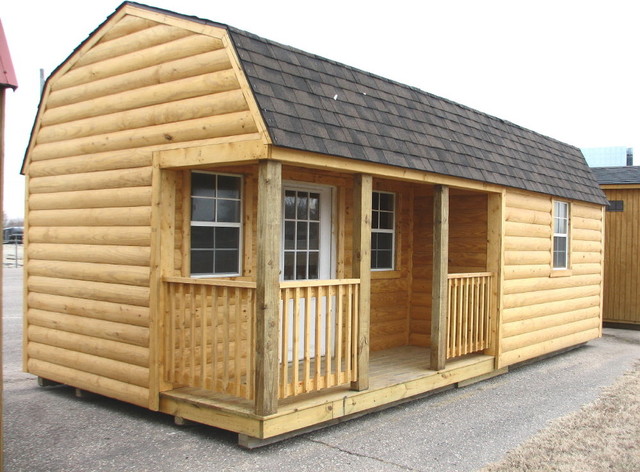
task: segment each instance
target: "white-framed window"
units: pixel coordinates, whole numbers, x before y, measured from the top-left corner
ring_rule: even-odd
[[[372,195],[372,224],[371,247],[371,266],[372,270],[394,270],[395,242],[395,193],[374,191]]]
[[[561,201],[554,201],[553,212],[553,269],[568,269],[569,263],[569,221],[570,217],[569,212],[570,208],[569,203]]]
[[[240,262],[242,234],[242,178],[236,175],[220,174],[205,172],[191,172],[191,247],[190,251],[191,271],[191,276],[234,276],[240,274]]]

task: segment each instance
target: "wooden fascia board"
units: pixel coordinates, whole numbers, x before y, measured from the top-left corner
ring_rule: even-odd
[[[228,32],[226,32],[223,41],[226,50],[242,91],[244,97],[254,118],[258,131],[261,133],[264,144],[269,145],[273,144],[261,112],[243,68],[242,63],[238,55],[234,44]]]
[[[456,188],[486,192],[501,193],[504,188],[498,185],[474,181],[461,178],[442,175],[412,169],[390,166],[358,160],[289,149],[273,146],[271,152],[271,158],[292,165],[343,172],[369,174],[377,178],[390,179],[437,185],[445,185]]]
[[[637,183],[633,184],[606,184],[600,185],[601,189],[606,190],[627,190],[640,189],[640,183]]]
[[[160,151],[158,153],[158,161],[161,168],[181,169],[194,168],[202,168],[223,165],[230,165],[254,163],[261,159],[269,159],[270,147],[264,144],[260,138],[255,140],[232,142]]]

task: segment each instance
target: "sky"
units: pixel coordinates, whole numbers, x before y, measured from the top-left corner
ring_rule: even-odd
[[[634,147],[635,165],[640,164],[640,93],[639,66],[640,4],[635,0],[518,0],[436,0],[379,2],[374,0],[325,0],[318,2],[263,0],[222,1],[208,0],[150,0],[147,4],[231,25],[246,31],[422,89],[581,148],[613,146]],[[19,174],[40,99],[40,68],[48,76],[80,43],[122,3],[118,0],[1,0],[0,14],[19,83],[17,92],[6,91],[4,206],[9,218],[22,217],[24,205],[24,178]]]

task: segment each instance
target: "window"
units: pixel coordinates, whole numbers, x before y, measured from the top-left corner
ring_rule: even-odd
[[[624,201],[622,200],[610,200],[609,203],[607,207],[607,211],[610,212],[623,212],[624,210]]]
[[[241,211],[241,177],[237,176],[198,172],[192,172],[191,188],[191,275],[201,276],[206,275],[239,275],[240,269]]]
[[[568,269],[569,240],[569,204],[566,202],[554,201],[553,230],[553,269]]]
[[[373,192],[372,199],[372,230],[371,253],[371,268],[379,270],[394,270],[395,217],[395,196],[393,193],[379,192]]]

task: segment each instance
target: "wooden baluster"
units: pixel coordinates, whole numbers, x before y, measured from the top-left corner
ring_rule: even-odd
[[[176,334],[178,319],[176,307],[177,296],[176,295],[176,284],[170,283],[167,286],[169,294],[167,299],[168,314],[168,318],[165,324],[169,330],[169,339],[166,347],[167,349],[167,358],[169,361],[168,381],[172,383],[176,382],[176,358],[177,354],[176,341]]]
[[[314,371],[314,375],[315,389],[318,390],[321,388],[320,380],[321,376],[322,358],[322,340],[321,336],[322,332],[322,302],[323,292],[322,287],[316,287],[315,308],[315,343],[315,352],[314,356],[315,360]]]
[[[206,290],[207,286],[202,285],[198,287],[200,302],[201,324],[201,360],[200,383],[200,388],[206,389],[206,385],[208,361],[207,348],[208,344],[207,333],[208,335],[207,320],[208,319],[207,312],[207,303]]]
[[[336,295],[336,321],[335,352],[335,383],[339,384],[343,382],[342,371],[342,351],[344,346],[342,336],[343,311],[344,307],[343,299],[344,293],[344,285],[338,286],[338,291]]]
[[[289,334],[289,299],[290,289],[286,288],[281,290],[282,309],[281,322],[282,327],[281,334],[281,341],[280,345],[281,353],[281,370],[280,381],[281,381],[279,398],[286,398],[288,395],[288,369],[289,365],[288,358],[288,352],[289,346],[288,342]]]
[[[229,381],[229,364],[230,360],[229,331],[230,303],[229,288],[224,286],[223,291],[223,306],[222,310],[223,320],[223,328],[222,332],[223,336],[223,354],[222,359],[223,363],[222,367],[223,367],[222,387],[224,392],[227,392]]]
[[[219,288],[214,286],[215,287],[211,287],[211,299],[212,321],[212,354],[211,365],[212,391],[218,391],[219,367],[220,357],[218,353],[218,331],[219,319],[218,292]]]
[[[310,380],[310,368],[311,346],[311,305],[311,291],[310,287],[305,287],[305,308],[304,313],[305,317],[304,328],[304,364],[303,387],[303,391],[306,392],[308,383]]]
[[[293,329],[292,358],[293,386],[292,394],[297,395],[299,392],[299,349],[300,317],[300,290],[297,286],[294,290],[294,296],[293,300],[294,306]]]
[[[236,287],[234,290],[235,312],[235,336],[234,371],[235,395],[239,397],[241,392],[241,368],[242,346],[242,293],[240,288]]]

